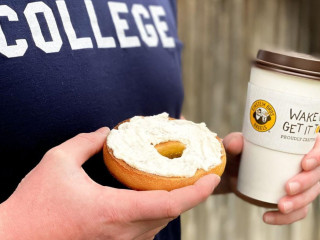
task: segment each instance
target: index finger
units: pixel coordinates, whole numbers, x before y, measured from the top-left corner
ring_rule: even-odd
[[[171,192],[163,191],[154,191],[134,192],[134,196],[130,196],[130,200],[126,202],[127,208],[134,209],[134,218],[138,220],[163,219],[161,218],[176,218],[182,213],[194,207],[209,197],[212,193],[214,189],[220,181],[220,179],[217,175],[211,174],[201,178],[193,185],[173,190]]]
[[[216,175],[212,174],[205,176],[198,180],[194,185],[188,186],[184,188],[176,189],[170,192],[172,199],[173,203],[173,207],[178,206],[176,207],[181,209],[178,211],[179,215],[184,212],[191,209],[205,200],[211,195],[216,187],[219,183],[220,181],[220,177]],[[174,214],[174,208],[173,210],[172,208],[173,212]],[[174,204],[176,203],[177,205]]]

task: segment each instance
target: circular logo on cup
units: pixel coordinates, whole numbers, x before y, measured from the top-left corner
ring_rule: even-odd
[[[256,100],[252,105],[250,109],[250,121],[253,128],[257,131],[261,132],[265,132],[271,129],[274,125],[276,121],[276,112],[272,105],[268,102],[264,100]]]

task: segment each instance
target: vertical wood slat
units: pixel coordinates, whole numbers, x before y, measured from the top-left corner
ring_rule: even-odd
[[[185,100],[183,113],[188,119],[198,122],[203,121],[222,137],[232,131],[241,131],[247,84],[250,73],[250,62],[255,56],[259,48],[284,48],[288,50],[297,50],[314,53],[320,53],[320,21],[319,16],[320,4],[319,0],[265,0],[178,0],[178,15],[179,35],[184,44],[184,48],[182,61],[185,90]],[[207,201],[182,216],[182,226],[183,240],[205,239],[268,240],[278,239],[285,240],[320,240],[320,232],[319,228],[320,220],[320,202],[319,198],[313,203],[306,219],[288,226],[279,227],[267,225],[262,222],[262,215],[267,210],[250,205],[232,195],[222,196],[213,196]]]
[[[310,42],[311,42],[309,51],[312,53],[317,54],[319,57],[320,55],[320,17],[319,13],[320,5],[320,1],[318,0],[308,0],[311,2],[310,5],[310,22],[313,24],[310,24],[310,29],[311,35]]]

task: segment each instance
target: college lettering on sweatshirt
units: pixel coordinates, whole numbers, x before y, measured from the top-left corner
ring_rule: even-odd
[[[42,1],[31,2],[26,5],[22,14],[25,18],[31,34],[32,38],[36,47],[46,53],[58,53],[65,42],[64,43],[60,33],[64,31],[72,50],[89,49],[95,48],[93,42],[94,40],[97,48],[134,48],[141,47],[143,43],[148,47],[152,47],[175,48],[175,38],[171,35],[167,19],[167,14],[163,6],[159,5],[145,5],[138,3],[134,3],[130,6],[124,2],[106,1],[105,4],[106,8],[103,12],[110,15],[115,33],[115,36],[103,36],[94,4],[91,0],[83,0],[85,7],[87,16],[82,17],[88,17],[93,36],[85,36],[79,37],[75,29],[75,25],[78,21],[73,21],[67,4],[65,0],[56,0],[57,14],[47,4]],[[10,31],[17,31],[17,24],[12,27],[3,28],[4,24],[10,24],[14,22],[19,22],[19,18],[17,12],[11,7],[7,5],[0,5],[0,53],[8,58],[23,57],[28,50],[29,46],[27,38],[17,38],[8,43],[6,34]],[[134,26],[137,30],[136,35],[132,33],[127,17],[133,18]],[[39,17],[41,16],[46,24],[46,30],[43,29],[43,24],[40,24]],[[48,31],[50,37],[45,36],[44,31]],[[63,25],[57,23],[58,16]],[[4,17],[6,21],[1,21]]]

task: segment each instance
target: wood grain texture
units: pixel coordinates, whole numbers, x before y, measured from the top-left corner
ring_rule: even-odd
[[[250,74],[251,62],[258,50],[267,48],[299,51],[319,55],[320,51],[320,0],[201,0],[178,0],[178,18],[179,36],[184,45],[182,62],[183,66],[183,79],[185,87],[185,100],[182,114],[188,119],[198,122],[206,122],[209,128],[223,136],[233,131],[241,131],[248,82]],[[271,226],[263,223],[262,215],[267,210],[247,204],[231,194],[226,196],[213,196],[204,203],[182,216],[182,240],[210,240],[214,239],[223,240],[301,240],[320,240],[320,202],[319,197],[311,206],[308,216],[303,220],[288,226]]]

